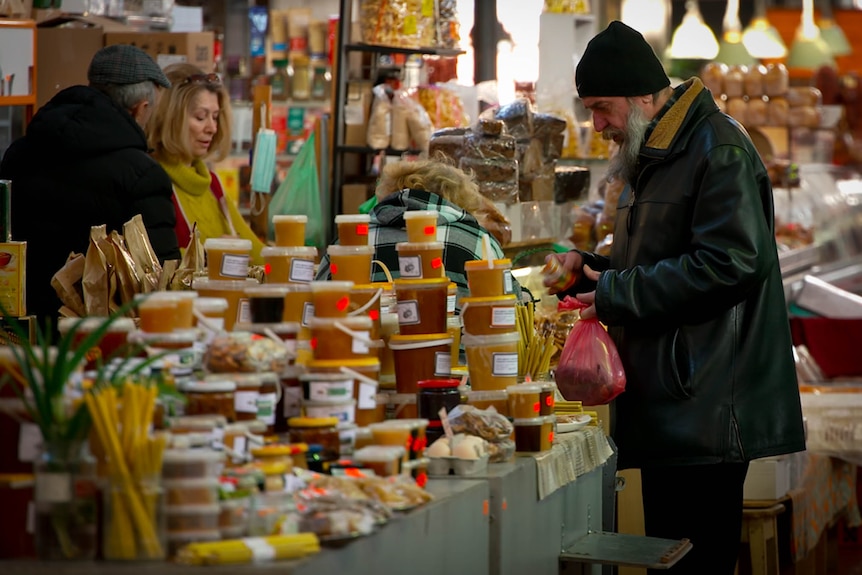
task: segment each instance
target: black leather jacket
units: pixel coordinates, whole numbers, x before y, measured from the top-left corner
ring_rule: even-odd
[[[799,393],[792,356],[791,339],[774,237],[772,192],[768,175],[750,139],[738,123],[718,111],[710,92],[695,78],[685,83],[685,91],[659,121],[640,153],[639,174],[633,187],[627,186],[619,201],[610,259],[586,254],[587,263],[602,272],[596,286],[596,311],[617,345],[628,377],[626,391],[616,399],[612,434],[618,446],[620,467],[738,462],[805,449]],[[592,286],[579,284],[572,292],[587,292]]]

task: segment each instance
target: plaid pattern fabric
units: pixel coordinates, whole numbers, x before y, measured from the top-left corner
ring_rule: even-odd
[[[682,83],[674,89],[672,94],[668,100],[662,108],[650,122],[645,132],[644,142],[648,142],[651,135],[657,125],[662,118],[675,104],[679,99],[687,90],[687,83]]]
[[[139,48],[129,45],[112,45],[98,51],[91,61],[88,72],[88,79],[91,85],[124,85],[140,83],[149,80],[165,88],[170,88],[171,84],[161,69],[153,59]]]
[[[396,244],[407,241],[404,219],[404,211],[427,210],[438,211],[437,241],[444,243],[443,261],[447,276],[458,286],[458,299],[469,294],[464,266],[464,262],[483,258],[484,235],[489,235],[495,258],[504,258],[503,252],[497,240],[481,227],[475,218],[459,207],[435,194],[420,190],[403,190],[388,197],[376,205],[370,214],[369,245],[375,245],[375,258],[386,265],[394,278],[399,278],[399,265]],[[318,280],[330,280],[329,261],[328,256],[324,254],[320,263],[317,276]],[[373,281],[378,282],[386,281],[385,275],[378,266],[374,266]],[[520,287],[516,285],[515,293],[520,293]]]

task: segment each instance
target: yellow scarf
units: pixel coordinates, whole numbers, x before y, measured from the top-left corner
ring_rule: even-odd
[[[172,180],[175,195],[190,228],[196,223],[201,235],[201,241],[211,238],[217,238],[232,235],[233,232],[219,202],[210,189],[212,175],[202,160],[195,160],[191,166],[178,163],[161,163],[162,167]],[[252,251],[251,258],[253,264],[263,264],[259,251],[265,246],[249,227],[234,204],[229,200],[225,202],[230,216],[230,220],[238,236],[252,241]]]

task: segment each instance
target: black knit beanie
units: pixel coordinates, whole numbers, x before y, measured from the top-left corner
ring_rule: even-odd
[[[669,86],[670,82],[661,63],[650,46],[639,32],[618,21],[612,21],[607,28],[590,40],[576,68],[576,85],[579,97],[632,97],[653,94]]]

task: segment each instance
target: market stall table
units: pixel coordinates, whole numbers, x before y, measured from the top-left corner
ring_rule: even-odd
[[[479,575],[488,572],[489,520],[487,509],[490,492],[487,482],[460,480],[430,480],[426,488],[435,495],[435,500],[419,508],[395,518],[373,535],[359,538],[339,548],[323,548],[320,553],[301,560],[259,564],[199,567],[181,565],[159,561],[149,563],[91,562],[73,562],[51,563],[32,561],[0,561],[0,570],[18,575],[183,575],[190,574],[237,575],[245,572],[256,575],[317,575],[321,573],[343,573],[351,575],[402,575],[408,571],[414,575],[437,575],[441,573],[467,573]]]

